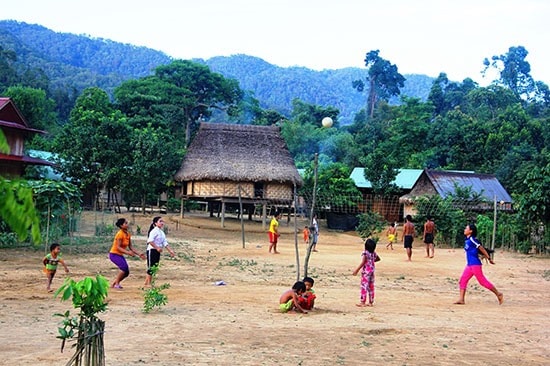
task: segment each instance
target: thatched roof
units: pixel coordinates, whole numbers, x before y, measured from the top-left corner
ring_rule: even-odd
[[[281,137],[279,127],[273,126],[261,126],[212,123],[201,123],[198,133],[191,144],[180,168],[175,175],[175,181],[198,181],[202,180],[250,182],[276,182],[302,185],[303,181],[298,172],[285,142]]]

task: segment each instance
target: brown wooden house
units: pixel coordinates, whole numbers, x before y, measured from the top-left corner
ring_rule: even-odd
[[[271,126],[240,125],[216,123],[201,123],[199,130],[189,148],[180,168],[175,175],[175,180],[182,183],[182,197],[186,199],[220,204],[222,214],[222,226],[226,205],[242,204],[247,207],[250,216],[251,210],[259,205],[263,206],[262,215],[265,224],[267,206],[292,206],[295,187],[300,187],[303,183],[285,142],[281,136],[279,127]]]
[[[500,210],[508,211],[512,210],[512,198],[494,175],[477,173],[470,171],[444,171],[425,169],[424,170],[409,193],[401,197],[400,201],[404,206],[404,215],[411,214],[413,217],[416,213],[415,204],[415,200],[419,197],[434,195],[439,195],[442,199],[455,194],[456,187],[465,188],[469,188],[473,194],[479,195],[482,200],[480,203],[476,203],[475,209],[479,211],[489,211],[493,210],[495,201],[498,202]]]
[[[364,174],[364,168],[359,167],[355,167],[350,175],[350,179],[353,179],[355,185],[362,194],[363,200],[359,206],[360,212],[366,212],[370,211],[379,213],[389,222],[394,222],[401,221],[403,212],[403,206],[399,201],[400,196],[409,193],[421,174],[422,169],[399,169],[398,173],[393,182],[399,189],[399,193],[394,195],[380,195],[374,194],[371,182],[367,180]]]
[[[25,140],[35,133],[44,133],[44,131],[30,128],[24,118],[10,98],[0,97],[0,128],[7,140],[10,151],[6,154],[0,152],[0,176],[7,178],[14,178],[24,176],[26,166],[31,165],[53,165],[44,159],[35,158],[25,155]]]

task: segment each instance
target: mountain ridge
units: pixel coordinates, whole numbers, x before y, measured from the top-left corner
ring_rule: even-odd
[[[167,64],[176,59],[163,52],[145,47],[122,43],[100,38],[56,32],[37,24],[29,24],[12,20],[2,20],[0,24],[0,44],[4,50],[14,50],[17,56],[16,64],[19,70],[31,67],[43,69],[54,89],[73,89],[80,92],[87,87],[96,86],[102,88],[111,95],[116,87],[126,80],[140,78],[152,74],[157,66]],[[351,124],[355,114],[365,107],[366,96],[353,89],[352,82],[367,77],[367,70],[353,67],[338,69],[314,70],[299,66],[283,67],[271,64],[259,57],[241,54],[229,56],[217,56],[207,59],[196,58],[191,60],[206,65],[213,71],[238,81],[242,90],[251,91],[254,97],[258,99],[262,108],[275,110],[288,116],[292,110],[292,102],[296,97],[304,102],[325,107],[332,106],[340,111],[339,117],[341,125]],[[401,95],[426,100],[434,78],[424,75],[403,75],[406,79]],[[398,103],[399,99],[395,97],[390,103]]]

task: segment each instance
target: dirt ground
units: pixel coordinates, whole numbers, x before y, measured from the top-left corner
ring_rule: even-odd
[[[437,248],[434,259],[424,258],[425,252],[420,239],[415,239],[412,262],[407,262],[401,243],[393,251],[385,248],[385,238],[379,244],[377,250],[382,259],[376,267],[376,300],[373,308],[357,308],[360,278],[350,275],[360,261],[362,241],[352,233],[330,232],[322,221],[318,252],[311,255],[308,274],[315,279],[316,308],[308,314],[281,314],[278,310],[278,299],[281,293],[292,286],[297,276],[293,226],[281,225],[280,255],[268,254],[267,236],[260,222],[245,222],[244,249],[240,221],[227,218],[223,230],[219,219],[188,215],[178,224],[167,214],[169,242],[178,255],[175,260],[163,255],[157,284],[169,283],[168,304],[147,314],[142,312],[145,262],[130,257],[131,275],[123,282],[124,290],[110,290],[108,310],[99,316],[106,321],[105,348],[107,365],[348,365],[369,364],[405,365],[550,365],[550,259],[497,251],[494,265],[484,265],[485,274],[504,294],[504,304],[499,306],[495,296],[471,279],[465,305],[453,305],[458,295],[457,283],[465,263],[463,250]],[[73,310],[71,302],[62,302],[46,291],[41,262],[44,249],[0,249],[0,365],[64,365],[74,352],[70,345],[60,354],[60,341],[56,338],[59,319],[52,314]],[[75,281],[99,273],[112,280],[118,271],[107,257],[110,240],[105,240],[93,251],[71,246],[63,247],[64,257]],[[152,216],[122,214],[131,220],[134,233],[139,225],[145,232]],[[305,248],[300,233],[298,237],[300,272],[302,277]],[[145,237],[133,234],[134,246],[144,250]],[[55,290],[62,284],[65,275],[61,267],[54,281]],[[106,220],[112,224],[119,215],[113,215]],[[305,221],[299,219],[297,228],[303,228]],[[215,281],[224,281],[226,285],[216,286]]]

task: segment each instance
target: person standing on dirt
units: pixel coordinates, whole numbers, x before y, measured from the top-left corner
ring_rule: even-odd
[[[434,245],[435,229],[435,224],[431,216],[428,216],[426,221],[424,225],[423,240],[425,244],[426,248],[426,258],[434,258],[434,250],[435,252]]]
[[[111,285],[111,288],[120,289],[124,288],[120,284],[127,276],[128,278],[130,272],[128,264],[124,256],[124,254],[131,256],[138,256],[142,259],[146,259],[144,253],[139,253],[132,248],[131,235],[128,230],[129,222],[124,218],[119,218],[115,224],[120,229],[115,236],[112,246],[109,253],[109,259],[119,268],[119,272]]]
[[[160,259],[160,255],[165,248],[169,253],[171,257],[175,257],[175,252],[170,247],[166,239],[165,233],[163,232],[164,222],[161,216],[153,217],[153,220],[148,232],[147,247],[147,264],[148,268],[145,282],[145,286],[150,286],[151,284],[153,272],[153,267],[158,266]]]
[[[376,252],[376,243],[372,238],[367,238],[364,244],[364,250],[362,253],[362,260],[359,266],[354,270],[353,275],[357,275],[360,270],[362,275],[361,279],[360,302],[355,306],[362,307],[374,305],[375,291],[375,262],[380,261],[380,258]],[[367,305],[367,296],[369,301]]]
[[[311,234],[309,235],[312,235],[312,250],[313,252],[317,252],[316,246],[318,242],[319,234],[319,227],[317,214],[314,214],[312,220],[312,225],[310,229]]]
[[[269,253],[273,252],[275,254],[280,254],[277,250],[277,245],[279,236],[280,238],[279,228],[279,224],[278,219],[279,221],[281,217],[281,213],[277,211],[274,215],[270,223],[269,231],[268,233],[270,245],[269,246]]]
[[[468,283],[471,277],[475,276],[481,286],[485,287],[495,294],[498,300],[499,304],[503,304],[503,294],[497,290],[497,289],[484,275],[482,269],[482,263],[479,257],[480,253],[491,264],[495,264],[485,248],[481,244],[477,238],[477,227],[473,224],[467,224],[464,230],[464,235],[466,236],[464,248],[466,255],[467,264],[463,272],[459,281],[460,294],[459,299],[454,304],[465,305],[465,296]]]
[[[404,247],[406,250],[408,261],[412,261],[412,247],[414,239],[415,232],[415,228],[413,222],[412,224],[412,219],[411,215],[407,215],[406,217],[406,221],[403,228],[403,239]]]
[[[397,229],[394,222],[392,222],[388,228],[386,232],[386,233],[388,240],[388,244],[386,245],[386,249],[391,248],[392,251],[393,249],[393,245],[397,240]]]

